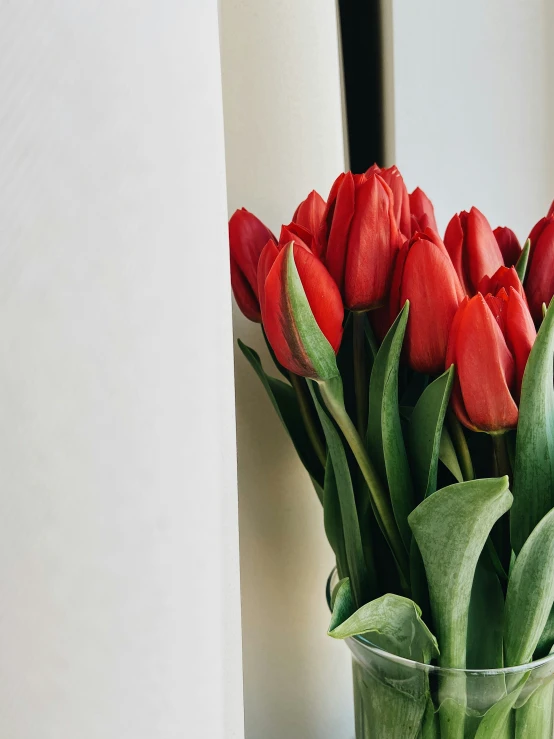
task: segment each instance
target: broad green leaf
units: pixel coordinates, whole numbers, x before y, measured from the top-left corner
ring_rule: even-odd
[[[503,636],[504,614],[504,595],[497,575],[483,563],[487,561],[484,553],[477,565],[472,587],[469,613],[468,632],[467,665],[468,669],[484,669],[503,668]]]
[[[553,301],[540,328],[526,366],[522,385],[517,434],[513,490],[514,502],[510,517],[512,546],[516,554],[520,551],[531,532],[548,511],[554,507],[554,392],[553,388],[554,354],[554,310]]]
[[[337,366],[335,353],[331,345],[321,330],[313,314],[298,272],[294,256],[294,249],[289,244],[288,248],[286,274],[286,289],[290,310],[290,317],[296,330],[297,338],[299,344],[298,351],[302,354],[306,354],[319,379],[331,379],[339,374]]]
[[[505,612],[505,632],[504,639],[506,666],[526,664],[530,661],[545,627],[554,602],[554,569],[552,565],[554,558],[554,509],[539,522],[522,548],[517,558],[508,583]]]
[[[452,440],[450,433],[445,425],[442,430],[439,449],[439,459],[451,473],[458,483],[463,481],[463,476]]]
[[[539,659],[547,656],[550,652],[554,644],[554,605],[551,610],[532,659]]]
[[[307,434],[294,390],[291,386],[276,378],[270,376],[265,373],[259,355],[251,348],[246,345],[239,338],[238,345],[242,352],[260,379],[278,415],[290,438],[301,461],[311,477],[321,502],[323,497],[324,472]]]
[[[432,698],[429,696],[426,706],[421,729],[421,739],[440,739],[438,718]]]
[[[338,573],[341,578],[346,577],[348,573],[348,567],[339,497],[333,466],[329,455],[327,460],[323,498],[324,526],[327,538],[336,557],[337,567]]]
[[[421,610],[418,605],[409,599],[393,594],[387,594],[362,606],[346,620],[337,625],[333,614],[332,627],[328,632],[333,638],[342,639],[364,634],[372,644],[388,652],[404,658],[426,663],[440,654],[436,640],[421,618]]]
[[[552,732],[553,697],[554,685],[550,683],[534,693],[524,705],[516,710],[516,726],[515,739],[550,739]]]
[[[387,480],[394,514],[405,548],[409,552],[411,533],[406,519],[415,506],[410,467],[404,443],[399,410],[398,393],[398,371],[400,355],[409,312],[409,302],[406,303],[384,340],[375,359],[370,380],[367,444],[370,457],[374,460],[382,479]]]
[[[494,479],[483,479],[454,484],[434,493],[426,499],[413,511],[408,520],[422,555],[426,571],[434,623],[441,650],[441,666],[464,668],[466,664],[466,646],[469,606],[475,569],[489,533],[496,520],[510,508],[512,497],[508,489],[508,477]]]
[[[340,435],[318,399],[313,383],[310,383],[310,389],[325,436],[334,472],[343,527],[346,557],[351,584],[355,602],[359,606],[368,601],[374,592],[374,586],[366,566],[363,549],[358,516],[350,472],[346,455]]]
[[[512,710],[523,687],[524,681],[522,681],[519,686],[496,703],[486,712],[475,735],[475,739],[511,739],[512,734],[509,733],[511,716]]]
[[[424,499],[436,490],[439,453],[444,420],[451,392],[454,375],[454,366],[426,387],[416,404],[410,419],[409,430],[409,442],[415,486],[420,499]]]
[[[527,239],[522,250],[515,267],[516,271],[521,282],[523,285],[526,275],[530,249],[531,244],[530,239]]]
[[[337,585],[333,595],[332,606],[332,615],[329,630],[333,629],[345,621],[355,612],[356,608],[349,578],[345,576]]]

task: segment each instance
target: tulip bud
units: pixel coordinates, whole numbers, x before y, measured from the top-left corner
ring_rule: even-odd
[[[394,320],[407,299],[410,303],[410,313],[404,341],[404,351],[409,365],[418,372],[436,374],[443,371],[450,328],[457,310],[464,297],[463,289],[444,245],[438,236],[430,228],[423,233],[416,233],[412,239],[404,244],[397,257],[393,277],[390,298],[390,322]]]
[[[554,214],[540,220],[531,231],[529,238],[531,242],[525,287],[530,310],[534,321],[538,325],[542,320],[542,303],[548,305],[554,293]]]
[[[418,186],[409,196],[409,200],[412,219],[412,234],[416,231],[424,232],[428,227],[438,234],[438,228],[436,222],[433,204],[426,194]]]
[[[318,236],[321,224],[325,211],[325,201],[314,189],[307,197],[297,208],[293,216],[292,222],[311,234],[312,239],[306,242],[312,249],[319,256],[317,235]],[[312,241],[311,245],[309,241]]]
[[[516,234],[509,227],[497,227],[493,232],[501,252],[505,266],[510,267],[515,266],[522,252],[522,248]]]
[[[401,244],[401,237],[394,217],[392,192],[383,179],[375,173],[354,176],[349,172],[338,177],[330,193],[320,233],[323,260],[342,293],[346,308],[355,311],[366,311],[383,304],[388,295],[394,258]]]
[[[240,309],[250,321],[261,322],[261,312],[258,298],[257,275],[258,260],[263,249],[268,240],[274,238],[270,230],[255,216],[243,208],[243,209],[235,211],[229,222],[230,259],[232,288],[237,303]]]
[[[504,264],[503,257],[493,232],[486,218],[477,208],[473,207],[468,213],[464,211],[453,216],[446,229],[444,243],[466,293],[471,296],[476,293],[479,282],[486,275],[493,275],[498,268]]]
[[[411,236],[411,223],[410,198],[402,176],[395,165],[388,168],[380,168],[375,164],[366,172],[366,176],[372,173],[378,174],[387,184],[393,193],[394,212],[397,225],[402,235],[404,240]]]
[[[523,374],[536,334],[529,312],[521,295],[512,286],[507,290],[502,286],[496,295],[489,294],[485,297],[480,293],[470,299],[465,298],[458,310],[452,324],[447,351],[446,366],[456,365],[456,377],[451,397],[454,410],[459,420],[470,429],[492,433],[499,433],[516,426],[518,418],[517,403],[519,399]]]
[[[318,380],[326,380],[338,375],[335,356],[339,348],[342,336],[342,324],[344,312],[340,293],[334,281],[320,260],[310,250],[290,242],[275,255],[275,245],[269,242],[260,261],[260,280],[272,257],[275,257],[266,277],[263,290],[263,316],[265,332],[279,363],[295,374]]]

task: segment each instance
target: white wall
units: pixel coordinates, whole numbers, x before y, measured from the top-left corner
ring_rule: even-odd
[[[554,4],[540,0],[469,0],[462,5],[434,0],[389,0],[393,5],[394,35],[394,88],[396,160],[411,188],[420,184],[435,202],[439,224],[442,230],[454,212],[476,205],[486,214],[493,226],[509,225],[524,239],[532,226],[546,211],[554,195],[554,138],[552,131],[554,120],[554,55],[552,41],[554,26]]]
[[[259,382],[240,353],[236,354],[237,421],[246,739],[346,739],[353,736],[350,665],[346,647],[326,637],[329,616],[323,592],[333,559],[324,534],[321,506]],[[269,4],[253,0],[222,0],[222,59],[229,212],[244,205],[274,229],[289,221],[297,204],[315,187],[325,198],[335,176],[345,168],[335,0],[275,0]],[[236,311],[234,323],[235,335],[261,352],[267,368],[271,367],[258,326],[249,323]]]
[[[216,0],[111,0],[2,3],[0,14],[0,623],[0,736],[12,739],[226,739],[242,737],[239,611],[230,300],[227,253],[223,140]]]

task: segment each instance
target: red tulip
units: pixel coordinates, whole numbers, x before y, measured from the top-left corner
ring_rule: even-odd
[[[273,234],[258,218],[243,208],[235,212],[229,222],[230,259],[232,288],[237,304],[245,316],[250,320],[257,322],[261,321],[260,305],[258,300],[257,271],[258,261],[263,248],[269,239],[274,239]]]
[[[315,253],[318,253],[318,242],[317,238],[321,224],[325,211],[325,201],[314,189],[307,197],[297,208],[292,219],[293,223],[304,229],[312,235],[313,243],[311,246]]]
[[[344,311],[340,293],[333,279],[320,260],[309,250],[296,244],[290,243],[280,250],[270,242],[266,247],[260,261],[260,280],[263,280],[263,271],[267,270],[263,291],[263,323],[266,334],[278,360],[281,364],[295,374],[316,379],[328,379],[321,370],[321,356],[327,365],[334,363],[334,355],[331,363],[328,355],[336,354],[341,343]],[[307,302],[312,315],[307,317],[307,312],[298,309],[298,295]],[[296,270],[301,285],[294,281]],[[310,322],[311,316],[315,319],[316,330]]]
[[[394,320],[406,301],[410,300],[410,310],[404,345],[407,361],[415,371],[433,374],[443,371],[450,328],[457,310],[464,297],[464,292],[446,249],[439,237],[429,228],[423,233],[416,233],[412,239],[404,244],[397,257],[393,277],[390,298],[390,323]]]
[[[498,268],[504,264],[502,254],[492,230],[485,216],[473,206],[469,213],[464,211],[454,216],[448,225],[445,233],[444,242],[466,293],[470,295],[475,294],[480,280],[486,275],[493,275]]]
[[[527,306],[523,286],[514,267],[509,267],[502,266],[491,277],[487,276],[483,277],[478,286],[478,290],[481,294],[486,295],[490,293],[496,295],[503,287],[507,295],[512,287],[522,298]]]
[[[502,432],[517,425],[518,415],[517,401],[519,397],[524,369],[535,338],[535,330],[527,308],[520,294],[511,286],[508,292],[502,287],[495,297],[489,293],[485,298],[480,292],[471,299],[465,298],[457,312],[452,325],[447,349],[446,366],[456,365],[456,377],[452,394],[452,405],[459,420],[470,429],[492,433]]]
[[[426,228],[430,228],[436,233],[438,233],[438,228],[436,222],[433,204],[426,194],[418,187],[409,195],[409,199],[412,221],[412,231],[425,231]]]
[[[322,259],[341,290],[346,308],[356,311],[365,311],[383,304],[387,298],[394,260],[402,239],[397,227],[393,209],[393,197],[390,188],[380,176],[374,173],[367,175],[354,175],[348,173],[338,176],[331,190],[320,232]]]
[[[497,227],[493,232],[503,257],[504,263],[507,267],[515,266],[521,254],[522,248],[516,235],[509,227]]]
[[[537,325],[542,321],[542,303],[548,305],[554,293],[554,214],[540,220],[531,231],[529,238],[531,243],[525,288],[532,317]]]
[[[280,248],[282,248],[288,243],[292,241],[299,245],[311,250],[313,237],[311,233],[303,227],[298,224],[291,222],[289,225],[281,227],[279,242]]]
[[[395,165],[388,168],[381,168],[374,164],[366,173],[367,176],[374,173],[379,175],[389,186],[393,195],[395,219],[399,229],[405,239],[410,237],[412,230],[411,223],[410,198],[402,176]]]

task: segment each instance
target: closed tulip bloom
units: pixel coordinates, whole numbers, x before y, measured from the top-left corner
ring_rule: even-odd
[[[268,240],[275,238],[270,230],[254,215],[244,208],[235,212],[229,222],[230,259],[232,288],[237,303],[242,312],[250,321],[261,322],[261,312],[258,298],[257,275],[258,260],[263,249]]]
[[[392,191],[378,174],[358,175],[347,173],[339,176],[332,189],[327,203],[326,212],[320,232],[320,242],[322,246],[322,259],[343,295],[345,306],[352,311],[366,311],[384,304],[388,296],[394,260],[402,241],[394,216]]]
[[[514,267],[509,267],[501,266],[491,277],[487,276],[483,277],[478,286],[478,291],[484,295],[490,294],[495,295],[503,288],[508,294],[511,287],[520,295],[526,304],[525,292],[522,284]]]
[[[518,239],[514,231],[507,227],[497,227],[493,232],[503,257],[504,263],[507,267],[515,266],[521,254],[522,248]]]
[[[492,433],[499,433],[515,427],[518,419],[518,402],[523,374],[535,337],[535,331],[527,308],[520,294],[510,286],[509,291],[501,288],[497,295],[488,294],[485,298],[480,292],[469,300],[466,296],[453,321],[447,349],[446,366],[456,365],[456,376],[451,398],[453,408],[459,420],[470,429]]]
[[[318,250],[318,243],[317,238],[321,224],[325,211],[325,201],[314,189],[307,197],[297,208],[293,216],[292,222],[301,227],[310,233],[314,241],[312,248],[317,254]]]
[[[405,356],[410,366],[418,372],[436,374],[444,370],[448,339],[451,325],[458,308],[464,297],[464,292],[444,245],[438,236],[430,228],[423,233],[417,233],[401,249],[397,258],[393,276],[390,298],[390,323],[394,320],[406,301],[410,300],[410,312],[404,342]]]
[[[465,291],[469,295],[475,294],[480,280],[486,275],[493,275],[498,268],[504,264],[503,257],[493,232],[486,218],[477,208],[473,207],[469,212],[463,211],[452,218],[448,225],[445,233],[444,242]]]
[[[313,236],[309,231],[295,222],[291,222],[289,225],[282,225],[279,238],[279,245],[281,249],[288,243],[292,241],[299,245],[312,250],[313,242]]]
[[[537,325],[542,321],[542,303],[548,305],[554,293],[554,215],[541,219],[532,230],[529,237],[531,243],[525,288],[532,317]]]
[[[409,199],[412,222],[412,231],[423,231],[427,228],[431,228],[436,233],[438,233],[438,228],[436,222],[433,204],[426,194],[418,187],[409,195]]]
[[[393,194],[394,210],[396,222],[399,229],[405,239],[410,238],[412,230],[411,223],[410,198],[401,173],[395,165],[387,168],[380,168],[376,165],[373,165],[366,174],[368,175],[372,173],[378,174],[389,186]]]
[[[335,282],[320,260],[309,250],[296,244],[289,243],[275,254],[274,246],[268,245],[260,262],[260,270],[266,269],[272,257],[275,257],[265,279],[263,291],[264,309],[263,313],[264,319],[263,324],[268,339],[278,360],[282,365],[295,374],[316,379],[320,378],[310,347],[302,338],[301,316],[295,308],[291,285],[290,270],[290,258],[293,257],[301,284],[314,319],[323,335],[336,355],[342,338],[342,325],[344,313],[341,296]],[[264,276],[260,271],[260,280]]]

